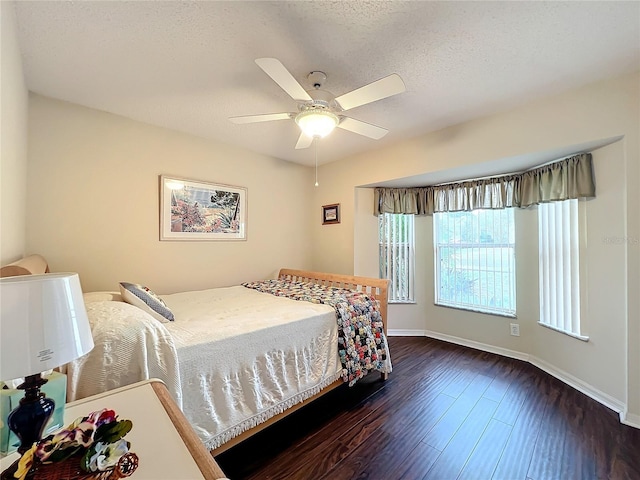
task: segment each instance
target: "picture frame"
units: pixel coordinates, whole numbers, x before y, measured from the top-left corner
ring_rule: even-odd
[[[340,224],[340,203],[327,205],[322,206],[322,225],[331,224]]]
[[[166,175],[160,175],[160,241],[212,241],[247,240],[247,188],[182,178]]]

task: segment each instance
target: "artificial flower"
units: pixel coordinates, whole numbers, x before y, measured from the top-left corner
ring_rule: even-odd
[[[89,458],[88,469],[93,472],[98,471],[105,471],[117,464],[121,457],[129,451],[129,443],[122,438],[114,443],[106,443],[98,442],[92,447],[95,449],[95,453]]]
[[[128,420],[117,421],[117,416],[113,410],[103,409],[91,413],[87,416],[77,418],[65,429],[44,438],[33,447],[30,459],[24,459],[26,472],[32,467],[34,457],[41,463],[46,464],[59,462],[75,455],[81,456],[80,465],[83,470],[88,471],[105,470],[116,464],[122,455],[128,452],[129,443],[121,439],[132,429],[132,422]],[[27,466],[27,460],[31,461]]]
[[[19,461],[17,470],[14,474],[14,478],[20,480],[24,480],[32,466],[34,461],[34,456],[37,446],[34,442],[34,445],[22,455]]]
[[[86,417],[85,421],[93,423],[98,427],[106,423],[110,423],[116,421],[116,415],[114,411],[108,409],[104,409],[99,411],[93,412],[87,417]]]
[[[74,421],[68,428],[57,433],[44,438],[38,444],[38,448],[36,454],[39,460],[43,463],[62,460],[77,452],[79,449],[88,447],[93,443],[96,426],[92,421]]]

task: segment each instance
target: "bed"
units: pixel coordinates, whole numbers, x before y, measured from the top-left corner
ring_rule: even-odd
[[[149,378],[158,378],[162,380],[204,444],[215,455],[231,447],[336,387],[353,385],[363,376],[378,370],[384,380],[392,369],[386,338],[387,280],[286,269],[282,269],[276,278],[227,287],[184,292],[156,296],[174,317],[174,321],[161,321],[143,305],[125,301],[128,291],[86,292],[84,298],[96,345],[91,352],[61,369],[67,376],[67,398],[71,401]],[[43,257],[34,270],[32,257],[21,263],[30,265],[25,271],[11,274],[41,273],[38,269],[47,268]],[[8,265],[0,274],[5,275]]]

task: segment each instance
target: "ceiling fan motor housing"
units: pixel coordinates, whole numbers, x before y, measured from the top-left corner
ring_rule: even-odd
[[[325,90],[316,89],[307,91],[313,102],[307,102],[299,104],[298,107],[300,111],[307,110],[311,108],[326,109],[333,111],[342,111],[342,110],[337,103],[333,94]]]

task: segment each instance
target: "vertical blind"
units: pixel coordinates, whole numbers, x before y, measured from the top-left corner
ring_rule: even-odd
[[[413,215],[391,214],[380,215],[380,262],[380,277],[389,279],[389,302],[414,302],[414,280],[413,275],[414,255],[414,219]]]
[[[539,273],[540,309],[540,323],[555,329],[580,336],[580,287],[578,209],[578,201],[575,199],[558,202],[543,203],[538,206],[539,233]]]

